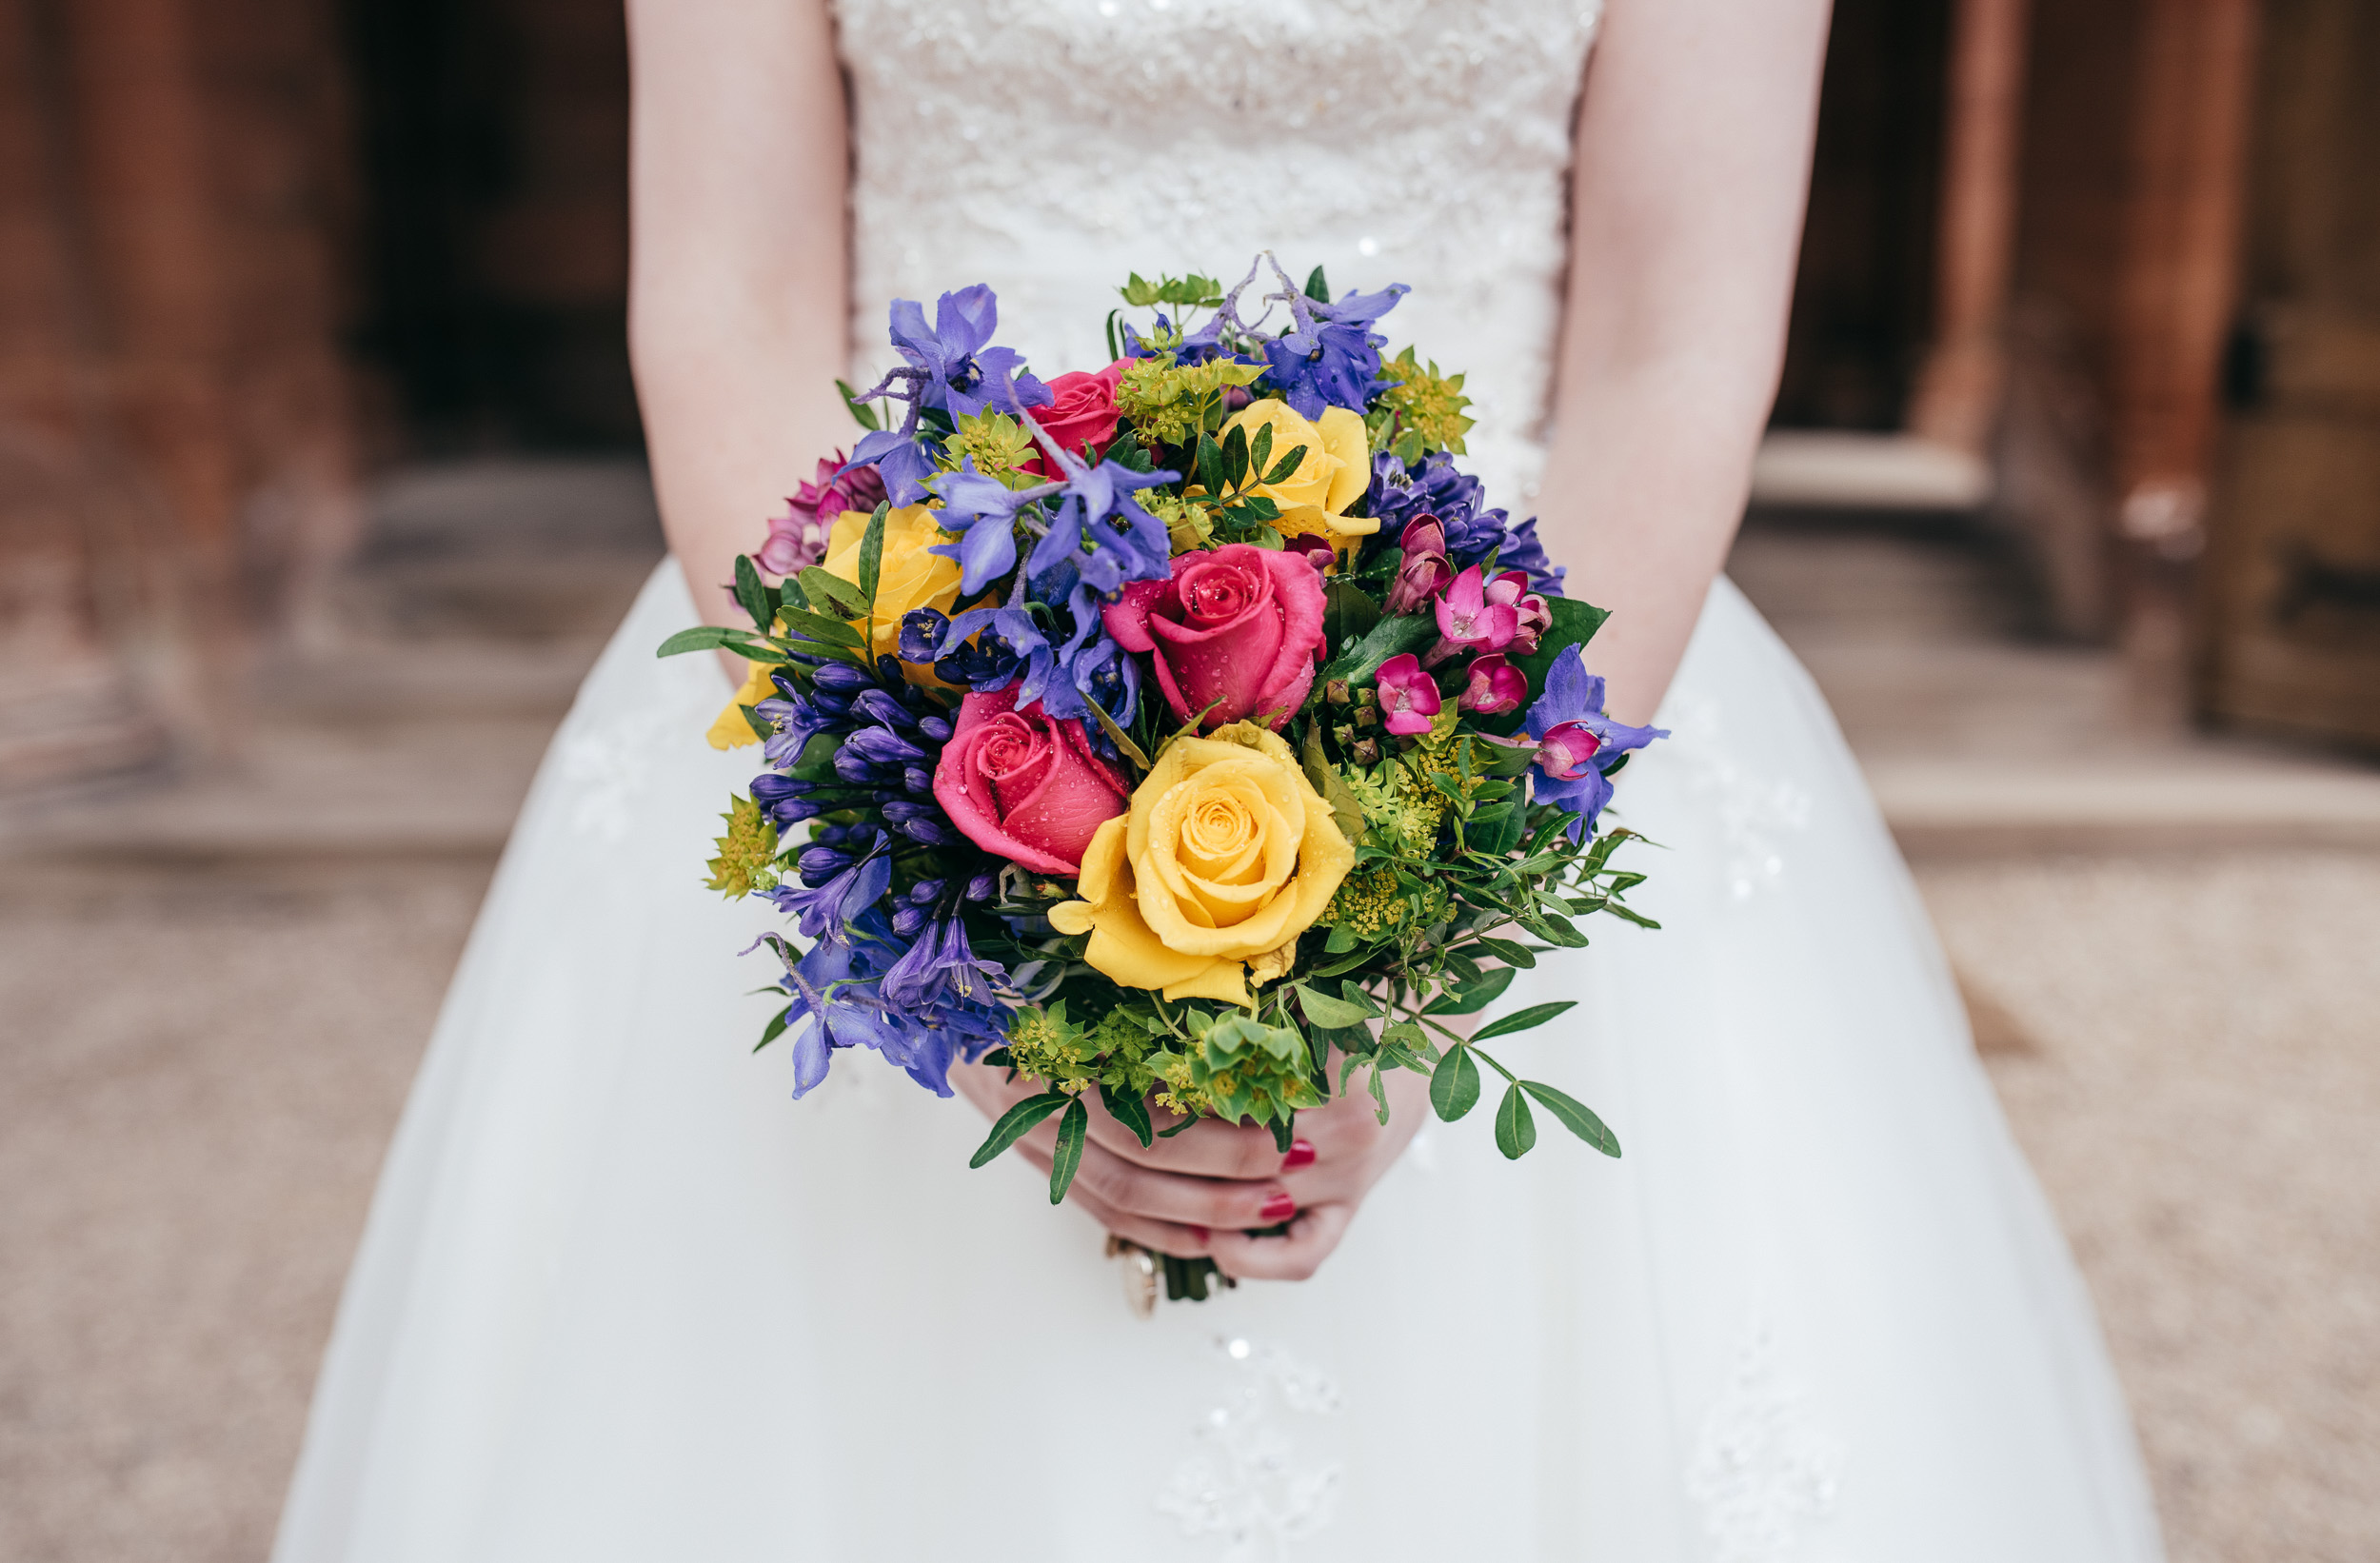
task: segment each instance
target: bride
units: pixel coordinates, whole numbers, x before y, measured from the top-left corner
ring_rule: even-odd
[[[1825,0],[633,0],[636,363],[673,559],[656,572],[558,735],[488,897],[386,1168],[326,1365],[275,1556],[284,1563],[1111,1557],[2145,1563],[2159,1546],[2126,1415],[2076,1273],[1997,1113],[1923,915],[1822,701],[1719,570],[1775,379],[1826,27]],[[1264,1132],[1205,1123],[1151,1150],[1102,1123],[1061,1212],[1018,1157],[967,1170],[983,1120],[858,1054],[797,1105],[783,1050],[751,1056],[768,975],[735,955],[775,914],[701,887],[713,816],[755,766],[701,742],[730,686],[714,663],[652,656],[670,631],[737,614],[722,584],[786,489],[855,432],[830,386],[883,366],[887,304],[982,281],[998,291],[1001,337],[1045,374],[1103,365],[1100,302],[1129,271],[1220,272],[1264,249],[1348,287],[1413,286],[1385,328],[1471,377],[1474,465],[1497,503],[1533,509],[1576,594],[1616,610],[1590,652],[1622,719],[1673,728],[1619,782],[1658,933],[1618,927],[1520,976],[1508,1001],[1584,1000],[1521,1044],[1610,1120],[1629,1151],[1615,1163],[1563,1138],[1508,1164],[1479,1122],[1437,1124],[1409,1075],[1386,1130],[1360,1102],[1307,1114],[1287,1157]],[[1142,1319],[1124,1304],[1101,1232],[1216,1261],[1244,1285]],[[963,1068],[964,1095],[996,1113],[1002,1080]]]

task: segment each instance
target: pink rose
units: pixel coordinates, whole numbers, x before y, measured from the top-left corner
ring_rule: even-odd
[[[978,846],[1039,874],[1078,876],[1081,854],[1101,823],[1126,811],[1130,791],[1129,780],[1095,753],[1081,721],[1047,718],[1038,702],[1019,711],[1014,685],[996,693],[967,693],[936,770],[932,792],[955,826]]]
[[[1116,394],[1127,361],[1120,361],[1098,372],[1076,371],[1059,375],[1047,384],[1055,399],[1050,406],[1029,410],[1028,414],[1053,441],[1071,455],[1081,456],[1086,443],[1102,451],[1114,439],[1120,419]],[[1044,451],[1026,462],[1027,468],[1052,478],[1061,476]]]
[[[1172,711],[1184,722],[1211,706],[1203,723],[1209,728],[1268,713],[1276,729],[1303,702],[1313,681],[1317,654],[1325,645],[1323,580],[1307,555],[1232,544],[1174,558],[1171,581],[1128,584],[1119,601],[1102,610],[1109,636],[1130,652],[1151,653],[1156,678]]]

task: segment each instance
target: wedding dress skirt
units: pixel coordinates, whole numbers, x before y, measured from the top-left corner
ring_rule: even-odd
[[[699,883],[713,820],[752,762],[699,742],[728,688],[709,659],[654,660],[652,646],[695,615],[674,564],[655,574],[554,742],[474,934],[389,1159],[327,1361],[278,1554],[281,1563],[642,1563],[655,1559],[1501,1559],[2130,1563],[2156,1556],[2153,1524],[2122,1405],[2075,1271],[1999,1116],[1922,910],[1824,705],[1796,663],[1730,584],[1717,584],[1661,720],[1676,730],[1621,777],[1618,817],[1662,844],[1630,847],[1657,933],[1604,921],[1592,945],[1523,972],[1504,1002],[1583,1001],[1512,1045],[1518,1064],[1597,1106],[1627,1147],[1616,1163],[1557,1133],[1517,1164],[1497,1154],[1483,1116],[1424,1128],[1314,1281],[1257,1284],[1134,1317],[1090,1218],[1047,1205],[1043,1176],[1013,1156],[970,1172],[982,1120],[860,1052],[798,1104],[782,1045],[755,1057],[766,956],[737,957],[774,909],[723,900]]]
[[[1659,722],[1674,730],[1621,776],[1615,817],[1660,842],[1625,849],[1657,933],[1592,919],[1594,944],[1521,974],[1503,1002],[1581,1001],[1506,1056],[1595,1106],[1627,1147],[1614,1162],[1552,1129],[1520,1163],[1497,1154],[1485,1115],[1423,1129],[1312,1282],[1260,1283],[1134,1317],[1097,1228],[1015,1156],[968,1170],[986,1125],[863,1052],[798,1104],[783,1046],[753,1055],[774,960],[736,955],[779,916],[701,887],[716,819],[756,762],[701,742],[728,688],[709,658],[654,659],[653,647],[696,617],[676,566],[660,568],[586,683],[542,768],[464,960],[388,1159],[331,1344],[276,1553],[279,1563],[741,1563],[744,1560],[1584,1559],[1621,1563],[2152,1563],[2159,1548],[2128,1419],[2077,1275],[1998,1113],[1922,908],[1825,706],[1799,667],[1731,585],[1717,583]],[[881,345],[886,302],[983,280],[1001,295],[1001,336],[1044,374],[1100,364],[1103,291],[1130,270],[1216,271],[1266,246],[1347,286],[1414,285],[1383,328],[1472,378],[1472,465],[1498,503],[1526,505],[1559,308],[1570,116],[1596,13],[1564,0],[845,0],[836,13],[854,101],[854,339]],[[788,483],[821,453],[787,452]]]

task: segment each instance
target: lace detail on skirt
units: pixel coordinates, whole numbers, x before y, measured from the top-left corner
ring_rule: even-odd
[[[1333,1516],[1344,1468],[1335,1462],[1302,1466],[1279,1413],[1332,1416],[1342,1409],[1339,1390],[1329,1379],[1277,1347],[1260,1347],[1237,1336],[1215,1344],[1229,1389],[1192,1432],[1200,1451],[1181,1462],[1155,1501],[1159,1512],[1178,1519],[1185,1536],[1221,1538],[1220,1563],[1274,1563],[1287,1557],[1290,1545],[1321,1531]]]
[[[1839,1445],[1811,1423],[1802,1410],[1800,1394],[1784,1378],[1773,1329],[1760,1323],[1739,1343],[1730,1381],[1705,1420],[1687,1483],[1688,1496],[1701,1508],[1715,1563],[1785,1563],[1794,1556],[1807,1522],[1823,1519],[1834,1508],[1843,1458]]]

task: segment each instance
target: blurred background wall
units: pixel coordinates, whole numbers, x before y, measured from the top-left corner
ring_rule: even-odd
[[[0,0],[0,789],[40,788],[238,744],[240,697],[261,648],[330,636],[327,582],[359,543],[357,485],[400,463],[469,452],[635,450],[639,433],[625,354],[625,55],[619,8],[601,0]],[[2327,742],[2380,742],[2380,11],[2356,0],[1842,0],[1837,10],[1804,262],[1763,499],[1982,515],[2021,548],[2043,631],[2126,648],[2138,721],[2251,723]],[[121,720],[129,697],[155,720]]]

